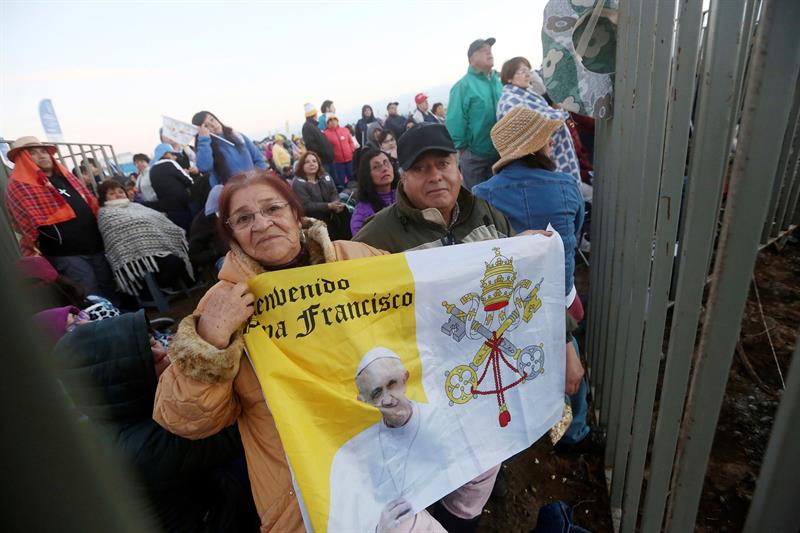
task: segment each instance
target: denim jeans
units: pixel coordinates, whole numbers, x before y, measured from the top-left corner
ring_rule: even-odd
[[[567,444],[574,444],[579,442],[585,438],[589,433],[590,429],[586,422],[588,411],[588,402],[587,400],[588,386],[585,376],[581,381],[578,391],[573,395],[567,397],[572,409],[573,418],[572,422],[560,441]],[[573,345],[575,349],[576,356],[580,357],[579,347],[576,340],[573,338]]]
[[[341,191],[345,186],[348,181],[352,181],[354,179],[353,172],[353,162],[351,161],[341,163],[335,163],[336,176],[334,178],[338,190]]]
[[[487,180],[492,176],[492,165],[500,158],[496,156],[484,156],[473,153],[469,149],[465,149],[461,154],[459,162],[459,166],[463,179],[463,183],[466,188],[470,190],[474,186]]]
[[[47,258],[58,272],[60,274],[86,289],[87,294],[102,296],[117,304],[115,292],[116,287],[112,272],[104,253],[100,252],[95,254],[87,255],[63,256],[51,256]]]
[[[335,163],[332,162],[328,164],[324,164],[324,168],[337,185],[337,189],[339,189],[339,181],[337,175],[337,169]]]

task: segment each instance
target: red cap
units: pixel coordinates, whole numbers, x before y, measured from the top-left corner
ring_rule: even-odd
[[[415,103],[418,105],[424,101],[427,100],[428,97],[423,93],[418,93],[415,97]]]

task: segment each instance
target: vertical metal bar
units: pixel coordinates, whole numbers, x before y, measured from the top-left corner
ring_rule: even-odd
[[[109,148],[112,155],[112,157],[117,168],[121,171],[121,167],[118,160],[117,156],[113,147],[113,145],[108,145]]]
[[[612,468],[618,430],[622,379],[624,336],[624,318],[627,307],[622,304],[626,290],[623,274],[626,259],[629,253],[626,238],[628,211],[632,195],[633,176],[628,166],[620,163],[616,172],[619,186],[616,196],[617,209],[613,215],[617,218],[614,235],[615,251],[613,257],[609,307],[608,353],[613,357],[608,370],[610,391],[608,409],[608,428],[605,460],[607,468]],[[637,58],[641,11],[643,0],[629,0],[627,8],[625,49],[624,86],[621,96],[622,104],[617,115],[615,105],[615,123],[618,134],[621,162],[623,155],[623,148],[627,149],[633,139],[630,125],[634,124],[636,97],[635,91],[637,70]]]
[[[99,145],[99,149],[102,154],[104,163],[104,167],[108,167],[111,160],[109,158],[107,153],[105,149],[106,145]],[[113,172],[110,171],[108,172],[112,175],[109,177],[113,177]]]
[[[598,396],[601,426],[608,427],[608,421],[611,384],[611,374],[615,360],[614,355],[610,348],[609,332],[611,328],[612,319],[610,302],[611,296],[611,280],[613,275],[614,257],[618,250],[618,243],[613,239],[618,216],[618,174],[617,170],[619,158],[614,149],[619,144],[618,139],[613,139],[614,129],[607,132],[610,136],[608,146],[612,149],[606,150],[612,159],[605,177],[606,197],[604,205],[604,245],[607,249],[605,260],[602,264],[601,295],[599,310],[599,355],[602,359],[601,372],[601,391]]]
[[[681,532],[693,529],[713,440],[743,313],[760,238],[760,226],[767,212],[769,198],[761,193],[765,185],[768,190],[775,179],[781,144],[792,102],[792,94],[785,91],[786,84],[795,79],[800,71],[800,41],[796,36],[796,21],[800,19],[800,4],[795,0],[771,0],[766,3],[760,22],[739,136],[741,148],[735,159],[710,293],[691,386],[687,400],[687,411],[681,433],[681,447],[676,463],[671,502],[667,516],[667,532]]]
[[[750,69],[750,52],[754,40],[754,36],[758,0],[751,0],[746,3],[745,9],[743,27],[743,37],[740,46],[737,82],[736,113],[733,126],[739,123],[743,105],[744,97],[744,89]]]
[[[655,302],[649,283],[655,254],[653,243],[660,195],[671,65],[675,32],[676,0],[661,0],[656,11],[651,44],[652,65],[645,89],[647,96],[644,103],[649,111],[646,136],[647,140],[642,176],[643,187],[638,209],[636,248],[634,260],[631,307],[632,311],[629,333],[627,374],[621,419],[626,420],[625,435],[620,435],[613,479],[619,480],[612,489],[612,506],[618,502],[622,509],[621,531],[634,531],[636,525],[648,440],[652,423],[652,405],[659,365],[659,353],[645,359],[642,343],[647,316],[659,304],[665,311],[667,301]],[[648,24],[643,20],[643,28]]]
[[[786,180],[789,185],[786,189],[785,193],[780,197],[776,217],[776,223],[777,229],[773,229],[773,236],[777,236],[780,231],[788,228],[792,220],[792,214],[795,208],[798,204],[798,196],[800,196],[800,178],[798,180],[797,169],[800,164],[800,124],[799,122],[792,143],[791,151],[788,157],[786,172]]]
[[[602,260],[600,240],[591,255],[591,264],[589,268],[589,296],[587,304],[586,321],[586,345],[584,349],[587,359],[587,374],[589,378],[589,384],[595,406],[597,401],[597,396],[595,389],[598,380],[597,375],[598,362],[597,358],[596,341],[597,335],[596,328],[598,320],[594,318],[594,306],[599,297],[599,283],[598,279],[600,268],[597,263]],[[593,188],[593,197],[591,213],[590,242],[600,238],[602,202],[604,183],[602,178],[603,174],[604,158],[603,146],[604,142],[603,131],[606,121],[597,119],[595,128],[594,177],[592,184]]]
[[[628,81],[629,56],[633,48],[630,44],[631,29],[630,18],[630,0],[621,0],[619,7],[619,27],[618,42],[623,44],[617,47],[616,56],[617,74],[615,80],[615,113],[609,124],[606,153],[608,160],[605,178],[609,186],[607,197],[609,201],[605,203],[607,227],[604,231],[606,238],[607,258],[601,290],[603,294],[599,337],[600,341],[600,353],[603,360],[601,401],[600,406],[601,426],[608,427],[610,410],[613,368],[616,363],[616,354],[610,333],[616,323],[616,311],[611,303],[614,285],[612,281],[615,272],[617,256],[620,252],[619,241],[616,237],[616,228],[618,224],[620,200],[619,195],[619,169],[621,165],[622,125],[625,121],[624,116],[629,108]]]
[[[788,126],[783,139],[780,159],[778,164],[777,177],[773,186],[767,215],[762,234],[762,244],[766,243],[770,237],[776,236],[781,229],[777,216],[780,204],[785,209],[791,189],[791,181],[792,175],[789,171],[794,139],[800,132],[800,86],[800,78],[795,83],[795,95],[793,107],[789,117]]]
[[[67,166],[65,163],[65,159],[61,152],[61,145],[58,143],[53,143],[55,144],[56,152],[56,160],[60,163],[66,167]]]
[[[634,429],[631,448],[629,481],[626,485],[622,531],[632,531],[636,524],[636,513],[641,493],[641,483],[633,482],[643,476],[651,425],[667,310],[682,190],[685,176],[690,121],[694,99],[701,26],[701,4],[692,0],[680,0],[679,7],[675,51],[669,90],[670,99],[656,227],[656,237],[650,286],[649,303],[642,352],[643,363],[634,419]],[[666,500],[666,489],[660,494],[653,493],[655,487],[649,485],[642,512],[643,524],[653,524],[649,519],[656,511],[653,502]]]
[[[794,169],[793,186],[793,200],[790,201],[790,209],[787,213],[786,217],[784,220],[784,227],[788,228],[792,224],[796,225],[800,223],[800,158],[798,158]],[[794,216],[790,215],[794,210]]]
[[[798,338],[786,384],[775,418],[748,515],[743,529],[744,533],[755,533],[763,531],[778,531],[800,523],[800,508],[797,504],[797,496],[800,492],[800,456],[797,452],[800,448],[800,431],[797,431],[797,421],[800,417],[800,338]]]
[[[648,281],[655,210],[660,172],[660,157],[663,146],[663,111],[665,107],[669,57],[657,74],[655,54],[659,12],[670,0],[642,2],[639,23],[640,30],[638,41],[637,76],[634,90],[636,95],[635,120],[630,126],[634,129],[628,166],[631,182],[629,200],[626,216],[626,241],[627,255],[622,274],[624,287],[619,331],[625,331],[621,345],[622,359],[619,410],[616,443],[614,454],[611,499],[612,509],[621,509],[630,447],[631,427],[641,352],[641,336],[646,303],[646,286]],[[670,26],[667,38],[671,41],[674,7],[669,14]],[[653,160],[659,162],[654,170]],[[669,51],[669,44],[661,48]]]
[[[607,317],[604,312],[607,289],[607,274],[611,244],[608,232],[611,209],[610,197],[611,193],[611,167],[613,160],[611,132],[614,118],[597,122],[597,134],[595,152],[600,160],[601,165],[596,171],[596,178],[599,182],[599,196],[593,200],[594,219],[598,221],[597,228],[597,244],[592,252],[593,260],[591,269],[596,270],[596,290],[594,303],[590,302],[590,306],[593,310],[593,342],[594,360],[597,367],[593,377],[596,393],[594,400],[595,408],[599,412],[602,401],[602,382],[603,368],[607,358],[602,350],[603,336],[603,330]]]
[[[728,132],[735,110],[730,104],[736,93],[736,79],[737,57],[730,50],[736,50],[742,33],[742,23],[745,0],[717,0],[712,3],[704,61],[700,75],[700,87],[684,211],[684,230],[680,244],[681,265],[677,280],[676,300],[661,395],[670,399],[659,403],[659,411],[653,442],[651,465],[646,506],[650,511],[647,523],[641,524],[644,531],[660,530],[665,501],[653,501],[656,494],[665,494],[669,483],[686,388],[710,254],[716,228],[721,187],[725,173],[730,143],[729,136],[719,132]]]
[[[73,150],[73,145],[70,143],[64,143],[69,152],[70,157],[73,163],[73,167],[75,170],[76,176],[82,181],[84,181],[80,171],[78,163]]]
[[[90,144],[89,147],[92,157],[95,161],[95,166],[100,170],[101,182],[107,178],[105,170],[104,165],[100,163],[100,159],[97,155],[95,145]],[[93,181],[95,181],[93,175],[92,177]],[[96,191],[96,184],[95,186],[95,193]]]

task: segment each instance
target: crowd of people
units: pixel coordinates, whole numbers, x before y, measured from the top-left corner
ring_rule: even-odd
[[[412,114],[400,116],[397,102],[388,102],[384,121],[366,104],[356,125],[340,125],[334,101],[305,105],[301,135],[278,135],[256,142],[229,126],[210,111],[200,111],[191,118],[198,131],[193,146],[183,146],[161,133],[152,155],[135,154],[136,174],[95,182],[97,163],[87,160],[78,178],[57,160],[55,147],[29,136],[17,139],[7,157],[15,164],[5,194],[6,207],[23,256],[19,263],[26,287],[39,303],[36,321],[52,341],[62,381],[78,412],[96,425],[117,434],[116,445],[131,462],[159,520],[167,530],[296,531],[305,527],[278,432],[249,359],[243,356],[242,324],[253,314],[253,299],[245,281],[261,272],[534,233],[548,234],[550,224],[564,242],[566,399],[573,417],[556,448],[566,454],[597,452],[603,437],[587,425],[587,388],[574,331],[583,318],[583,305],[574,283],[576,251],[583,248],[591,199],[593,119],[563,110],[548,97],[543,81],[525,57],[514,57],[494,71],[493,38],[474,40],[467,49],[468,72],[452,86],[447,107],[417,93]],[[500,471],[499,465],[412,517],[401,503],[386,508],[375,531],[475,531]],[[173,333],[148,322],[140,306],[148,290],[171,290],[204,277],[218,280]],[[86,402],[87,386],[105,403]]]

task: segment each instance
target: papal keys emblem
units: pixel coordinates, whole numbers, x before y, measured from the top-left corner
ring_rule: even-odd
[[[512,418],[505,402],[505,391],[531,381],[544,372],[544,343],[532,344],[519,348],[506,337],[523,322],[528,323],[542,304],[538,294],[543,278],[531,289],[532,282],[526,278],[516,283],[517,274],[513,266],[513,259],[504,257],[499,248],[494,248],[495,256],[486,266],[480,293],[470,292],[459,298],[466,311],[446,301],[441,302],[450,318],[442,325],[441,331],[459,343],[464,339],[482,341],[470,363],[461,364],[446,372],[444,386],[450,406],[464,404],[481,396],[496,395],[499,411],[498,419],[500,427],[506,427]],[[483,385],[490,371],[494,387],[490,384]]]

